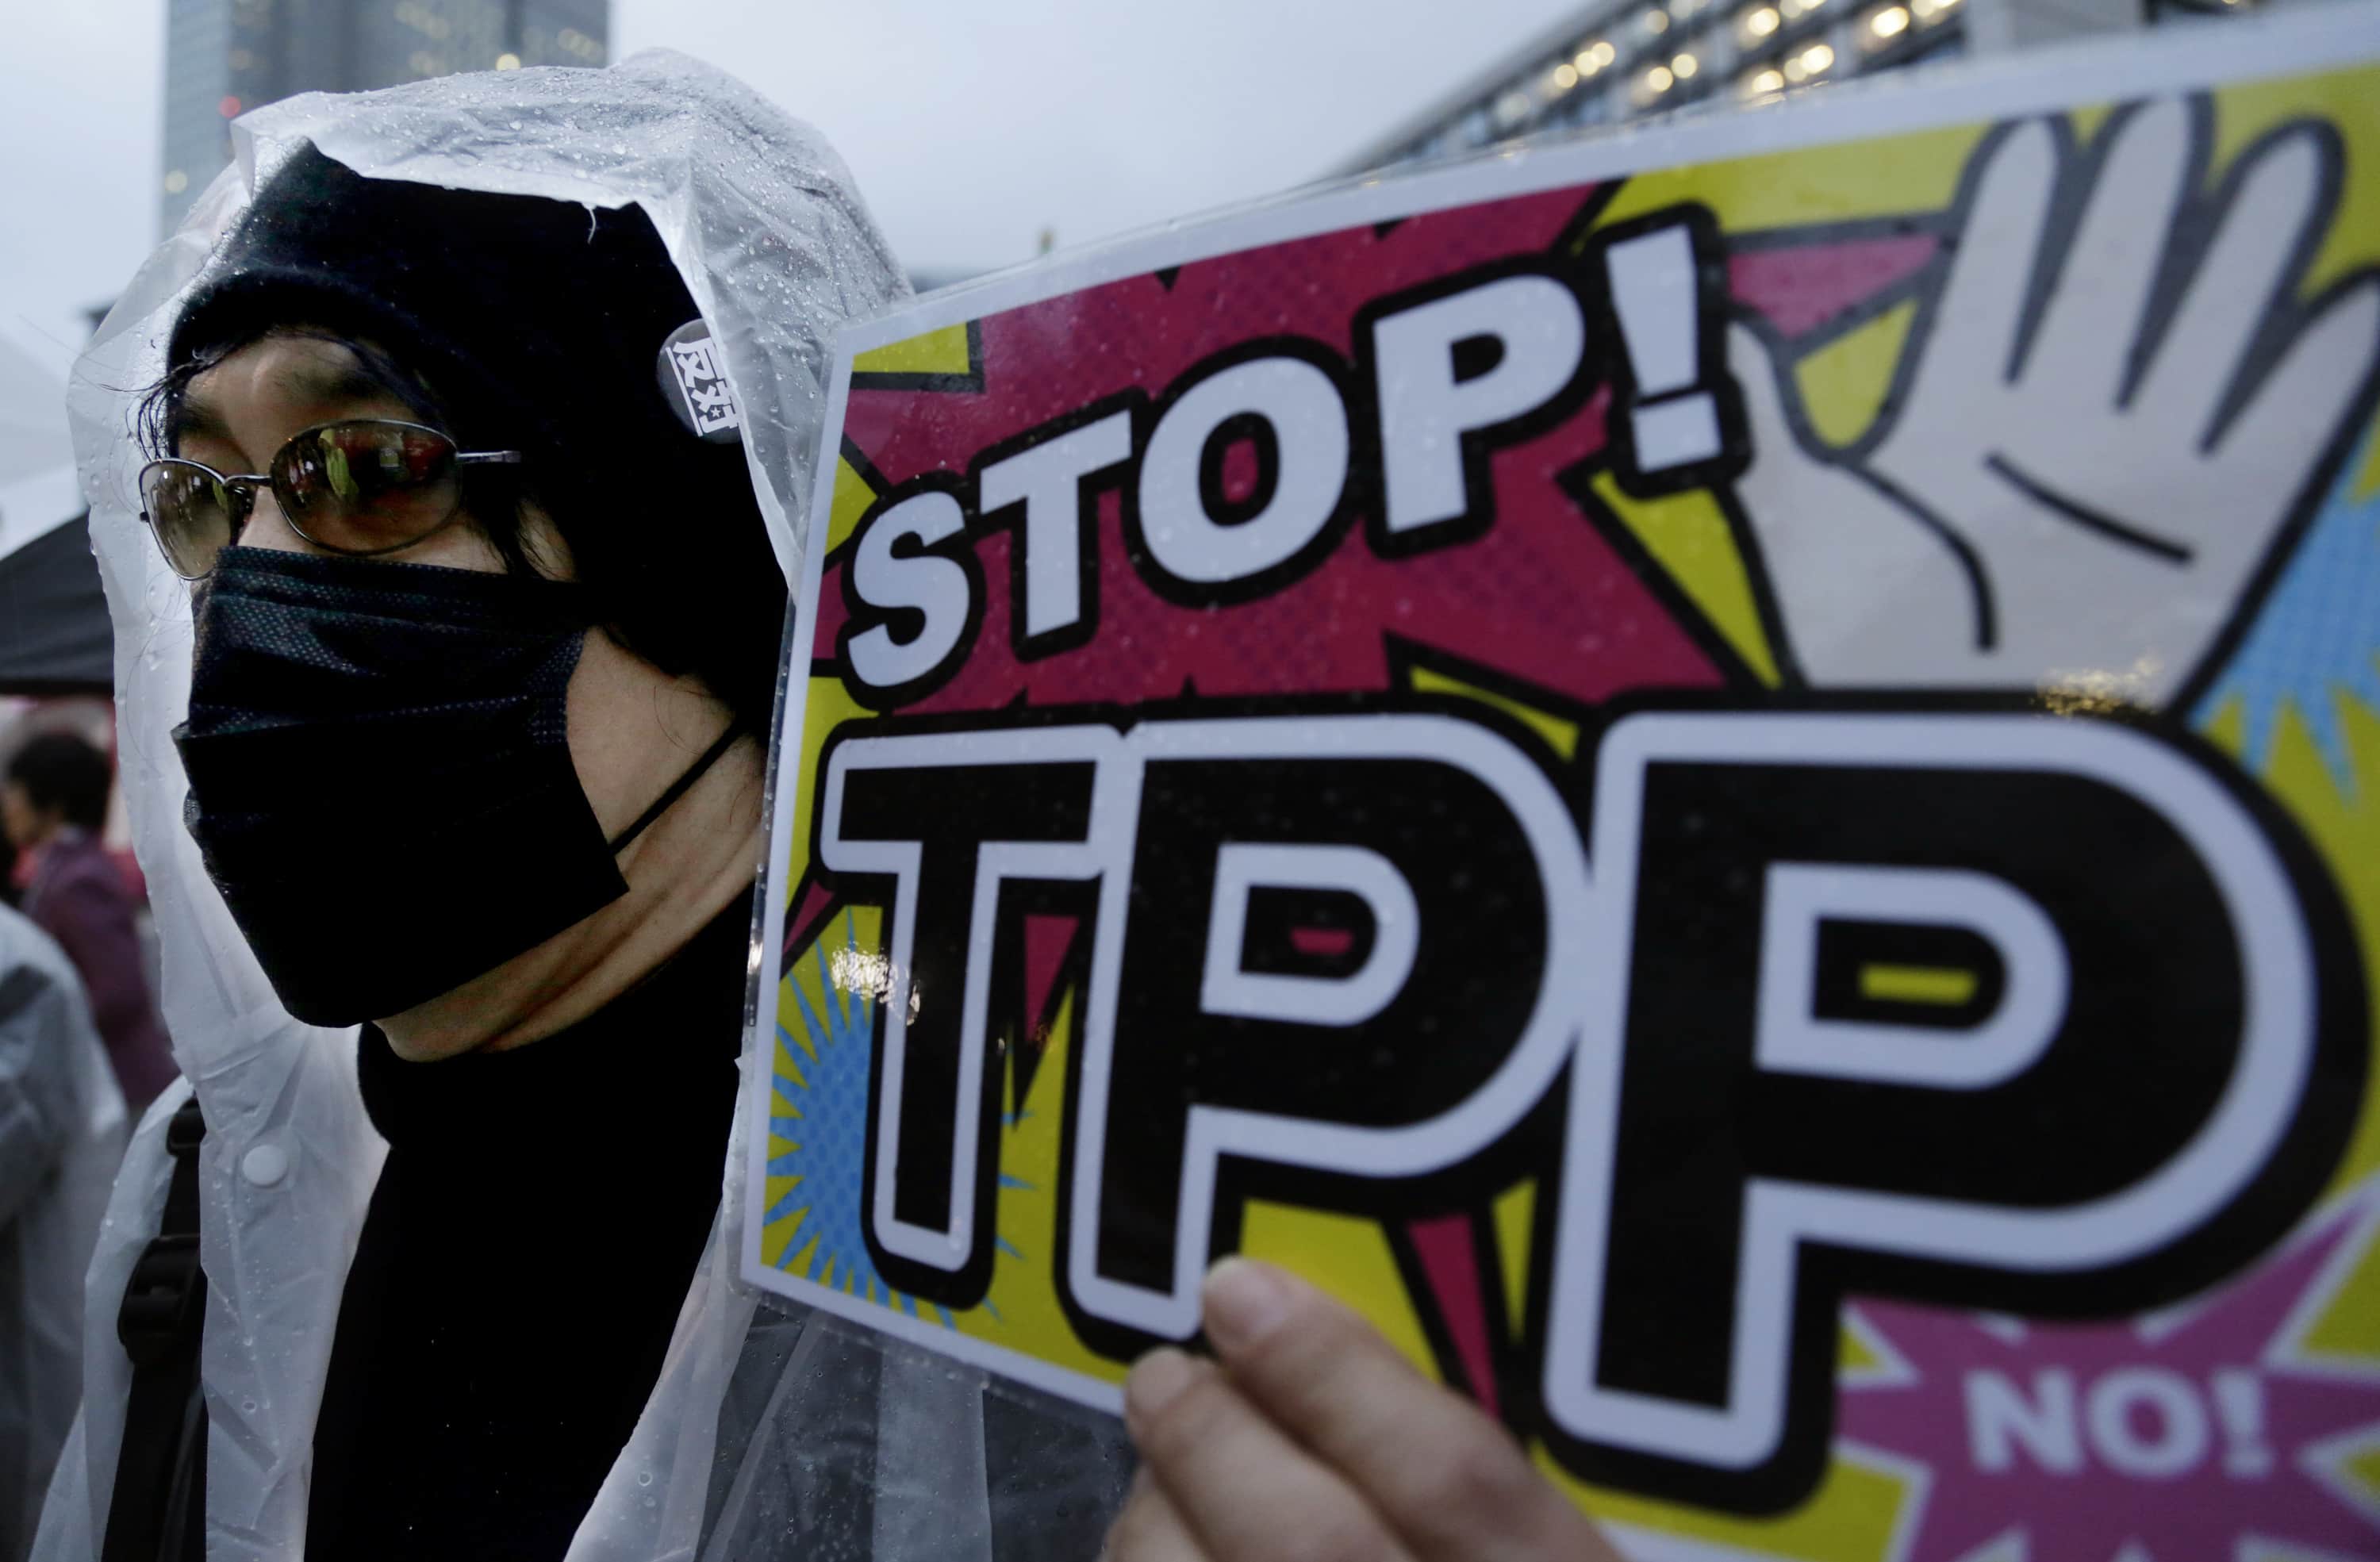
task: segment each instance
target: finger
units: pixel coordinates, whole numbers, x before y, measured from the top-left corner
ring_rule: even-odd
[[[2174,218],[2188,187],[2190,141],[2188,111],[2180,101],[2168,97],[2125,116],[2108,134],[2112,139],[2085,200],[2083,216],[2029,353],[2026,376],[2042,375],[2090,406],[2112,405],[2118,394],[2155,285]]]
[[[1293,1436],[1350,1479],[1418,1556],[1430,1559],[1609,1558],[1613,1556],[1584,1515],[1533,1468],[1512,1436],[1463,1398],[1423,1378],[1375,1330],[1344,1307],[1281,1270],[1244,1259],[1230,1259],[1209,1275],[1204,1299],[1206,1328],[1236,1387]]]
[[[2142,411],[2169,421],[2193,450],[2208,435],[2244,357],[2283,285],[2300,240],[2316,212],[2322,178],[2322,151],[2311,137],[2290,137],[2259,157],[2244,176],[2162,342],[2137,403]]]
[[[1101,1554],[1103,1562],[1208,1562],[1207,1554],[1200,1549],[1181,1517],[1144,1466],[1135,1477],[1128,1501],[1111,1528]]]
[[[1799,399],[1789,359],[1752,328],[1739,322],[1728,326],[1728,361],[1739,391],[1750,448],[1750,462],[1738,486],[1755,530],[1764,534],[1788,529],[1807,511],[1835,516],[1844,508],[1836,490],[1850,480],[1835,463],[1811,448],[1788,408]]]
[[[1938,298],[1923,367],[1970,382],[1998,382],[2007,375],[2053,200],[2057,163],[2055,139],[2046,123],[2032,120],[2012,129],[1986,154],[1959,233],[1949,239],[1954,254]]]
[[[1161,1349],[1140,1361],[1126,1382],[1125,1420],[1148,1471],[1189,1532],[1213,1562],[1413,1562],[1381,1520],[1346,1480],[1298,1446],[1246,1400],[1213,1363]]]
[[[2380,281],[2364,281],[2335,297],[2298,333],[2273,372],[2258,387],[2244,412],[2221,437],[2215,458],[2228,469],[2235,463],[2253,468],[2240,478],[2271,493],[2270,514],[2277,514],[2302,488],[2317,457],[2340,430],[2342,419],[2359,407],[2359,394],[2380,359]]]
[[[1728,363],[1740,392],[1750,442],[1752,468],[1771,481],[1777,466],[1794,468],[1814,461],[1798,436],[1787,409],[1786,363],[1755,331],[1741,322],[1728,325]]]
[[[1875,581],[1895,580],[1907,602],[1926,601],[1929,623],[1973,620],[1975,592],[1957,552],[1905,509],[1841,465],[1812,454],[1789,422],[1782,369],[1758,336],[1741,325],[1730,327],[1729,350],[1752,442],[1753,459],[1736,486],[1740,514],[1758,544],[1759,562],[1782,615],[1783,643],[1777,647],[1813,684],[1865,675],[1861,626],[1874,624]]]

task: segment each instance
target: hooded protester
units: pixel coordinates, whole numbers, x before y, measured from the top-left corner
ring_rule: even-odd
[[[830,335],[906,289],[839,161],[818,137],[707,67],[660,54],[604,71],[522,71],[280,103],[240,123],[240,158],[131,287],[80,366],[72,406],[119,639],[122,767],[164,948],[164,1003],[183,1072],[129,1151],[90,1279],[85,1412],[53,1483],[39,1557],[605,1557],[796,1553],[990,1557],[996,1530],[1043,1537],[1054,1555],[1094,1550],[1129,1469],[1121,1430],[735,1287],[730,1150],[791,535],[783,518],[807,512]],[[741,402],[730,438],[701,438],[658,374],[665,342],[706,332]]]
[[[357,1063],[364,1107],[390,1147],[347,1277],[313,1440],[308,1554],[560,1556],[649,1394],[715,1212],[735,1080],[765,729],[784,602],[739,453],[674,426],[651,367],[653,350],[697,309],[644,214],[362,177],[307,148],[273,176],[177,323],[150,411],[144,516],[176,572],[200,582],[189,719],[174,734],[190,785],[185,823],[281,1002],[301,1021],[362,1028]],[[587,1233],[552,1213],[577,1202],[603,1214],[610,1279],[604,1306],[549,1317],[503,1305],[571,1268]],[[590,1163],[576,1150],[589,1123],[629,1122],[633,1142]],[[363,824],[370,832],[340,853],[310,849]],[[458,1281],[492,1305],[456,1309]]]
[[[120,1088],[132,1113],[140,1113],[175,1075],[170,1051],[143,967],[135,897],[99,839],[113,782],[110,762],[102,751],[77,734],[61,732],[34,736],[11,757],[0,791],[0,829],[17,849],[38,854],[21,909],[66,951],[80,976]]]
[[[75,1414],[80,1389],[81,1284],[126,1134],[126,1110],[74,970],[62,950],[22,914],[0,905],[0,1562],[17,1562],[30,1545],[45,1487]]]
[[[33,1555],[42,1562],[157,1562],[161,1558],[714,1559],[820,1556],[966,1562],[1095,1555],[1133,1463],[1115,1422],[742,1287],[734,1277],[744,1193],[736,1137],[768,1084],[747,1070],[736,1108],[786,580],[799,555],[787,517],[808,514],[832,333],[906,291],[840,162],[818,137],[707,67],[651,54],[605,71],[528,70],[273,105],[236,125],[240,158],[128,290],[79,367],[71,407],[117,634],[123,763],[134,830],[165,945],[165,1010],[183,1071],[128,1151],[90,1275],[84,1413],[58,1465]],[[1385,1346],[1301,1288],[1234,1336],[1233,1283],[1270,1272],[1226,1265],[1214,1291],[1226,1368],[1302,1361],[1333,1369],[1302,1409],[1164,1352],[1135,1379],[1133,1417],[1165,1493],[1132,1502],[1118,1554],[1184,1557],[1180,1515],[1210,1538],[1218,1514],[1266,1514],[1266,1532],[1361,1535],[1343,1518],[1452,1447],[1451,1469],[1519,1474],[1463,1495],[1516,1514],[1573,1514],[1468,1407],[1384,1358]],[[1283,1432],[1366,1398],[1422,1431],[1395,1459],[1315,1480]],[[706,335],[733,398],[725,418],[661,378],[662,349]],[[1254,1457],[1300,1479],[1248,1508],[1227,1465]],[[1457,1535],[1494,1526],[1461,1503],[1432,1510]]]

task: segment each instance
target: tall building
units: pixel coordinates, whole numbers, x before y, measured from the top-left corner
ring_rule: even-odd
[[[161,219],[168,232],[230,157],[229,120],[250,108],[306,91],[364,91],[468,70],[552,65],[602,65],[607,55],[609,0],[168,0]]]
[[[1848,78],[1966,54],[1997,54],[2079,36],[2228,13],[2253,0],[1597,0],[1367,147],[1338,170],[1349,174],[1437,160],[1528,137],[1633,119],[1691,106],[1751,102]]]

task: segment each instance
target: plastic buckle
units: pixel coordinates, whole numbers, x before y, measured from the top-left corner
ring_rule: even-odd
[[[183,1157],[195,1154],[205,1137],[206,1127],[197,1097],[193,1096],[179,1107],[168,1121],[165,1136],[165,1148],[175,1157]]]
[[[133,1363],[140,1367],[155,1366],[195,1346],[200,1337],[204,1283],[196,1235],[160,1235],[151,1241],[135,1263],[119,1313],[117,1334]]]

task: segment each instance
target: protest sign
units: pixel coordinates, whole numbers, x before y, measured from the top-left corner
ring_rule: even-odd
[[[2371,1088],[2380,873],[2380,28],[2369,9],[1688,124],[1281,202],[926,300],[843,338],[780,747],[762,1010],[744,1265],[751,1281],[1096,1406],[1145,1349],[1195,1338],[1200,1274],[1233,1251],[1291,1265],[1354,1305],[1421,1367],[1504,1417],[1544,1467],[1638,1555],[1889,1558],[2370,1555],[2380,1502],[2380,1149]]]

